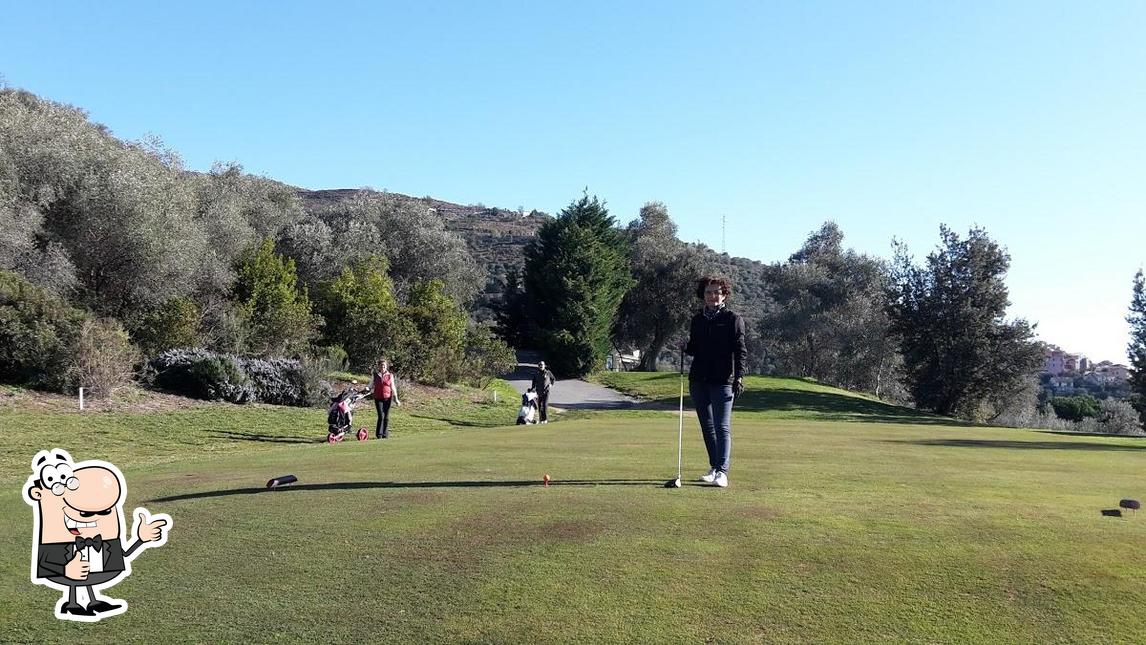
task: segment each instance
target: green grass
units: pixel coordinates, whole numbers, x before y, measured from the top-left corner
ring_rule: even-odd
[[[755,379],[735,418],[732,486],[724,491],[688,483],[679,491],[660,488],[675,469],[677,419],[663,412],[614,412],[562,419],[547,426],[494,426],[512,420],[513,399],[498,408],[470,402],[477,394],[458,390],[442,403],[414,402],[399,411],[393,440],[318,445],[323,415],[312,411],[215,406],[174,415],[38,415],[0,411],[4,487],[0,492],[0,556],[0,641],[183,642],[801,642],[1134,642],[1146,631],[1146,517],[1101,518],[1122,497],[1146,496],[1146,441],[965,427],[868,405],[875,402],[806,383]],[[166,547],[142,553],[131,577],[110,591],[132,603],[128,613],[91,626],[62,623],[51,616],[58,592],[28,582],[31,511],[18,494],[34,451],[49,446],[67,447],[77,459],[105,457],[122,467],[130,483],[128,503],[171,514],[176,524]],[[692,417],[685,428],[685,476],[694,477],[706,467]],[[645,385],[676,406],[676,375],[652,376]],[[299,483],[279,492],[261,490],[269,476],[296,473]],[[548,489],[539,482],[545,472],[555,479]],[[781,409],[748,409],[768,401]],[[793,400],[817,403],[801,411]]]
[[[957,421],[890,404],[867,395],[850,392],[805,379],[780,377],[746,376],[745,391],[736,401],[735,408],[756,416],[775,419],[841,420],[894,423],[939,423],[947,425],[959,425]],[[675,373],[604,372],[593,376],[593,380],[636,397],[677,408],[683,382],[686,408],[692,405],[688,392],[687,378]]]

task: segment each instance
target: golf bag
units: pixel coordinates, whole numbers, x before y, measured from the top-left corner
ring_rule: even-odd
[[[369,394],[369,389],[354,390],[352,386],[347,386],[341,393],[331,399],[331,405],[328,411],[328,428],[327,443],[333,443],[342,441],[347,433],[351,430],[355,405]],[[366,428],[362,427],[357,432],[357,439],[361,441],[367,438]]]
[[[518,425],[533,424],[537,423],[537,413],[538,409],[536,392],[530,387],[522,396],[522,403],[516,423]]]

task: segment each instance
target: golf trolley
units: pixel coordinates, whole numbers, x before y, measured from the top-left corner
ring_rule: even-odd
[[[327,443],[334,443],[343,441],[346,435],[352,429],[354,408],[358,402],[370,395],[370,390],[366,388],[360,391],[353,388],[356,382],[346,387],[341,393],[331,399],[331,405],[328,411],[328,428]],[[368,436],[366,427],[362,427],[357,430],[356,436],[359,441],[365,440]]]

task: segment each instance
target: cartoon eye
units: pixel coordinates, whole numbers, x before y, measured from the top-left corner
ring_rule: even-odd
[[[46,487],[51,488],[57,483],[62,481],[57,467],[53,465],[49,465],[40,470],[40,480]]]
[[[71,466],[67,464],[58,464],[56,468],[59,479],[59,481],[66,482],[74,476],[74,472]]]

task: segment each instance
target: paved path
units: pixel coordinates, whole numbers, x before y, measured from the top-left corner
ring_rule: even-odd
[[[558,380],[550,389],[549,406],[565,409],[624,409],[631,408],[638,404],[638,400],[601,385],[578,379]],[[528,388],[536,371],[536,363],[519,363],[515,372],[505,377],[519,393],[524,393]]]

